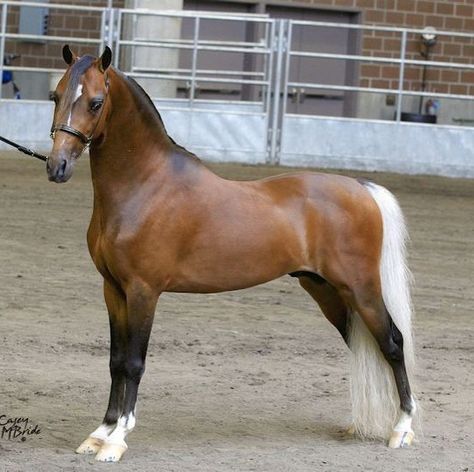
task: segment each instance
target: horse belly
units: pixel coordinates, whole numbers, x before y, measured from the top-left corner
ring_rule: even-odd
[[[177,265],[175,276],[171,278],[168,291],[185,292],[197,292],[206,293],[242,289],[270,281],[299,268],[303,262],[303,251],[300,239],[297,235],[295,229],[284,223],[275,223],[267,224],[263,221],[251,226],[244,224],[225,229],[221,228],[202,237],[196,243],[193,249],[184,257],[180,259]]]

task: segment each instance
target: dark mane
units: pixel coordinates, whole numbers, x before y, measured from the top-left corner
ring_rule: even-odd
[[[145,103],[150,113],[155,116],[161,125],[165,133],[175,147],[177,148],[185,154],[192,158],[199,159],[196,155],[177,143],[168,133],[165,126],[161,116],[150,97],[146,92],[133,78],[128,76],[124,74],[121,74],[127,81],[130,87],[141,100],[141,101]],[[118,72],[115,68],[114,70]]]
[[[114,68],[114,72],[124,78],[129,85],[132,91],[139,101],[147,107],[149,113],[157,119],[164,132],[174,146],[184,154],[188,156],[200,160],[196,155],[177,143],[167,132],[161,116],[150,97],[145,91],[133,78],[126,75]],[[92,65],[96,59],[95,57],[89,55],[85,55],[81,57],[71,66],[69,82],[65,94],[65,98],[63,102],[65,107],[71,106],[81,77]]]

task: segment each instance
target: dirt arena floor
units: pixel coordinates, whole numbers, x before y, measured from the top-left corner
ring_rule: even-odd
[[[0,471],[10,471],[266,471],[418,471],[429,472],[474,471],[474,180],[372,174],[364,175],[388,187],[398,196],[407,216],[412,237],[411,264],[416,280],[414,292],[419,373],[417,393],[424,411],[423,434],[411,449],[393,451],[380,442],[361,442],[340,433],[350,420],[348,353],[341,339],[294,279],[287,277],[253,289],[216,295],[165,294],[160,300],[139,399],[137,429],[128,437],[129,450],[119,465],[95,464],[93,457],[74,455],[74,449],[102,420],[108,396],[108,322],[101,292],[101,280],[90,261],[85,240],[92,199],[87,159],[83,157],[70,183],[61,186],[47,182],[43,164],[15,153],[0,154],[0,430]],[[229,178],[250,179],[286,170],[278,168],[212,164],[215,171]],[[23,440],[9,437],[4,430],[9,418],[29,418],[29,428],[39,428]]]

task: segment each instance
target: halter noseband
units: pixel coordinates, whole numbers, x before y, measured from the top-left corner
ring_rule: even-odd
[[[80,131],[68,125],[64,124],[60,124],[55,126],[53,125],[51,129],[50,135],[51,139],[54,139],[56,131],[63,131],[72,135],[80,139],[81,141],[86,147],[89,146],[92,140],[92,135],[88,137]]]

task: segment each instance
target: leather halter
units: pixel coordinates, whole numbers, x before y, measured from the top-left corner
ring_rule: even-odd
[[[80,131],[68,125],[64,124],[60,124],[55,126],[53,125],[51,129],[50,135],[51,139],[54,139],[56,131],[63,131],[79,138],[85,146],[89,146],[92,140],[92,135],[88,137]]]

